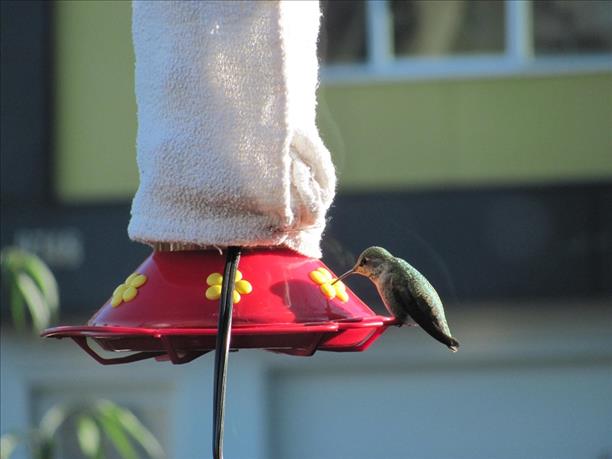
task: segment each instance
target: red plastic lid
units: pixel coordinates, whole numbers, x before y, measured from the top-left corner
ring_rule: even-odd
[[[185,251],[181,252],[153,252],[138,269],[116,288],[111,297],[85,326],[64,326],[46,330],[42,336],[59,338],[70,337],[101,363],[124,363],[150,357],[183,363],[214,349],[217,328],[220,286],[226,257],[217,251]],[[231,349],[258,348],[295,355],[311,355],[317,350],[340,351],[363,351],[390,325],[395,323],[393,318],[378,316],[349,289],[339,282],[331,286],[332,279],[336,277],[321,261],[303,256],[287,249],[244,249],[239,263],[234,298]],[[94,352],[86,341],[87,337],[93,338],[102,348],[112,351],[134,351],[140,354],[112,359],[104,358]]]

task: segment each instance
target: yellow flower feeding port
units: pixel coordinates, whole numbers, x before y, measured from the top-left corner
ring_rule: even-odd
[[[145,284],[147,282],[147,278],[145,275],[137,273],[133,273],[121,284],[114,290],[111,300],[111,307],[118,307],[123,302],[128,302],[134,299],[138,293],[138,288]]]

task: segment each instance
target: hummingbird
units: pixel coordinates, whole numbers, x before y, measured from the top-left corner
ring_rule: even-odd
[[[374,246],[366,249],[360,254],[354,267],[336,279],[334,283],[352,274],[359,274],[369,278],[375,285],[387,310],[400,321],[400,325],[407,323],[409,316],[432,337],[444,344],[455,353],[459,347],[459,342],[452,337],[445,316],[442,301],[434,288],[425,277],[405,260],[395,257],[384,248]]]

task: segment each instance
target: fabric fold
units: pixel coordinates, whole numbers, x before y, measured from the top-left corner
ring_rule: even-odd
[[[317,76],[316,44],[320,17],[318,2],[134,1],[133,6],[133,37],[136,60],[136,94],[138,109],[137,158],[141,182],[134,198],[128,232],[132,239],[152,245],[185,248],[238,245],[245,246],[286,246],[310,257],[320,257],[320,240],[325,224],[325,216],[335,193],[335,171],[329,153],[322,142],[315,124]]]

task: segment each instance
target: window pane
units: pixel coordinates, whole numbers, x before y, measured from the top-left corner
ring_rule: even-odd
[[[320,2],[323,15],[321,25],[319,48],[319,58],[322,63],[345,63],[364,62],[366,54],[365,9],[365,2],[361,1],[326,0]]]
[[[393,40],[396,54],[402,56],[441,56],[459,54],[494,53],[504,53],[505,8],[503,0],[448,0],[444,1],[422,0],[391,0],[390,5],[394,29]]]
[[[612,52],[612,3],[608,0],[535,0],[534,5],[534,25],[535,47],[536,54],[585,53]]]

